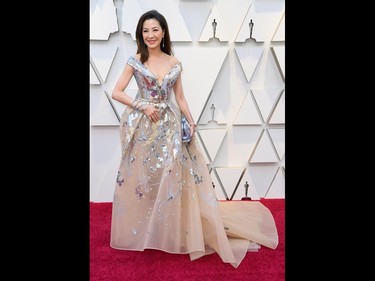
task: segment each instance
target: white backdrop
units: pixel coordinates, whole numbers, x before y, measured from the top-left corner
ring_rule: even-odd
[[[112,202],[120,156],[119,119],[124,109],[123,105],[111,99],[111,92],[129,56],[136,53],[135,30],[139,16],[148,10],[155,9],[162,13],[168,21],[175,56],[181,61],[183,66],[182,79],[185,94],[194,118],[198,124],[199,141],[219,200],[238,200],[245,196],[245,183],[249,183],[248,196],[255,200],[262,198],[285,198],[285,0],[197,0],[193,1],[185,0],[90,0],[90,202]],[[133,79],[128,92],[135,97],[138,87]],[[217,22],[214,39],[213,21]],[[251,32],[249,23],[251,19],[254,25]]]

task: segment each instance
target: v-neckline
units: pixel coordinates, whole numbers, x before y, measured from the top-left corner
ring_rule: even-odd
[[[158,86],[162,86],[162,85],[164,81],[164,80],[171,71],[180,63],[179,61],[174,64],[166,73],[162,78],[161,82],[159,81],[158,76],[153,73],[149,68],[138,59],[135,56],[135,59],[139,61],[143,66],[144,68],[148,70],[151,75],[152,73],[152,75],[155,79],[158,84]]]

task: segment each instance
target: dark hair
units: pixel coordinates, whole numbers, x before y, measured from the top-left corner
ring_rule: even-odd
[[[172,48],[172,44],[170,40],[170,36],[169,31],[168,24],[164,16],[155,10],[150,10],[142,15],[139,19],[136,30],[137,50],[137,54],[140,53],[140,59],[143,64],[147,60],[149,56],[147,47],[144,41],[142,32],[143,26],[144,21],[151,19],[156,19],[159,23],[161,27],[164,32],[164,36],[162,40],[161,46],[161,51],[169,55],[173,54]]]

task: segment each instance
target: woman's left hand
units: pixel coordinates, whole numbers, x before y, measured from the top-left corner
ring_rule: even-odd
[[[196,132],[196,124],[191,124],[190,127],[190,135],[192,138],[193,134]]]

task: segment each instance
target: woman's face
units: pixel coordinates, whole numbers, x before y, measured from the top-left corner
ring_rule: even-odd
[[[160,48],[160,46],[164,33],[159,23],[156,19],[149,19],[144,21],[142,31],[143,39],[148,48]]]

